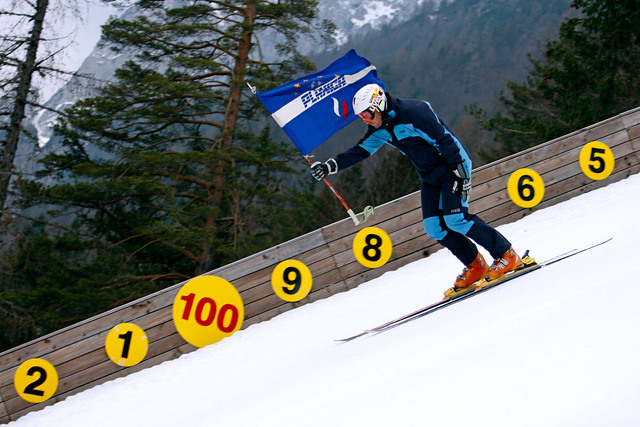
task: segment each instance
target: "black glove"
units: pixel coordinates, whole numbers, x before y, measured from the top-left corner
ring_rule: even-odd
[[[327,176],[332,174],[336,174],[338,170],[337,162],[333,158],[329,158],[325,163],[318,162],[314,162],[310,167],[312,176],[319,181],[323,179]]]
[[[464,167],[464,162],[460,162],[462,163],[457,164],[453,170],[453,174],[454,174],[456,178],[453,185],[452,190],[453,193],[459,193],[463,201],[468,201],[471,193],[472,187],[471,182],[471,178]]]

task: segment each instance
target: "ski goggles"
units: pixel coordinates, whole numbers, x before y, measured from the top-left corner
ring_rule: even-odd
[[[375,115],[374,110],[375,112],[375,106],[374,108],[365,110],[360,113],[358,113],[358,115],[363,121],[367,122],[372,121]]]

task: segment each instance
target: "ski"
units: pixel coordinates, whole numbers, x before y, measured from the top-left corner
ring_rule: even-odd
[[[424,316],[461,301],[484,292],[490,289],[521,276],[537,270],[586,251],[602,245],[612,240],[611,238],[605,240],[587,247],[579,249],[574,249],[539,263],[532,260],[523,267],[497,279],[490,281],[483,280],[479,282],[477,286],[473,287],[466,291],[451,297],[446,297],[439,301],[405,315],[349,337],[335,340],[339,342],[348,342],[360,337],[371,334],[379,333]],[[522,260],[527,258],[528,250]]]

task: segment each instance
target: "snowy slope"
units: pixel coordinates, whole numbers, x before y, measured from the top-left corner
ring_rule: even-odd
[[[635,176],[536,213],[501,228],[520,252],[527,248],[540,260],[612,237],[609,243],[500,286],[478,296],[386,332],[342,344],[334,341],[414,310],[438,299],[462,268],[452,256],[443,250],[345,293],[290,311],[267,322],[251,326],[220,342],[174,360],[94,388],[16,421],[15,426],[251,425],[268,426],[389,426],[412,425],[457,426],[640,426],[640,364],[640,288],[636,285],[640,264],[634,261],[640,230],[634,215],[640,203],[640,176]]]

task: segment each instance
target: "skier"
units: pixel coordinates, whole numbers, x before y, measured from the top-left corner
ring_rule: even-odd
[[[470,287],[486,276],[492,280],[522,266],[523,262],[510,243],[504,236],[477,216],[468,213],[472,165],[469,152],[457,137],[453,134],[436,114],[430,104],[425,101],[395,98],[376,84],[368,84],[357,91],[352,101],[353,110],[368,126],[366,133],[354,147],[324,162],[314,162],[311,166],[311,175],[318,180],[353,166],[372,155],[385,143],[392,145],[411,160],[421,180],[421,197],[424,229],[429,236],[451,251],[465,266],[462,272],[456,279],[452,288],[445,291],[445,296],[453,296]],[[473,240],[485,248],[495,260],[488,266]]]

